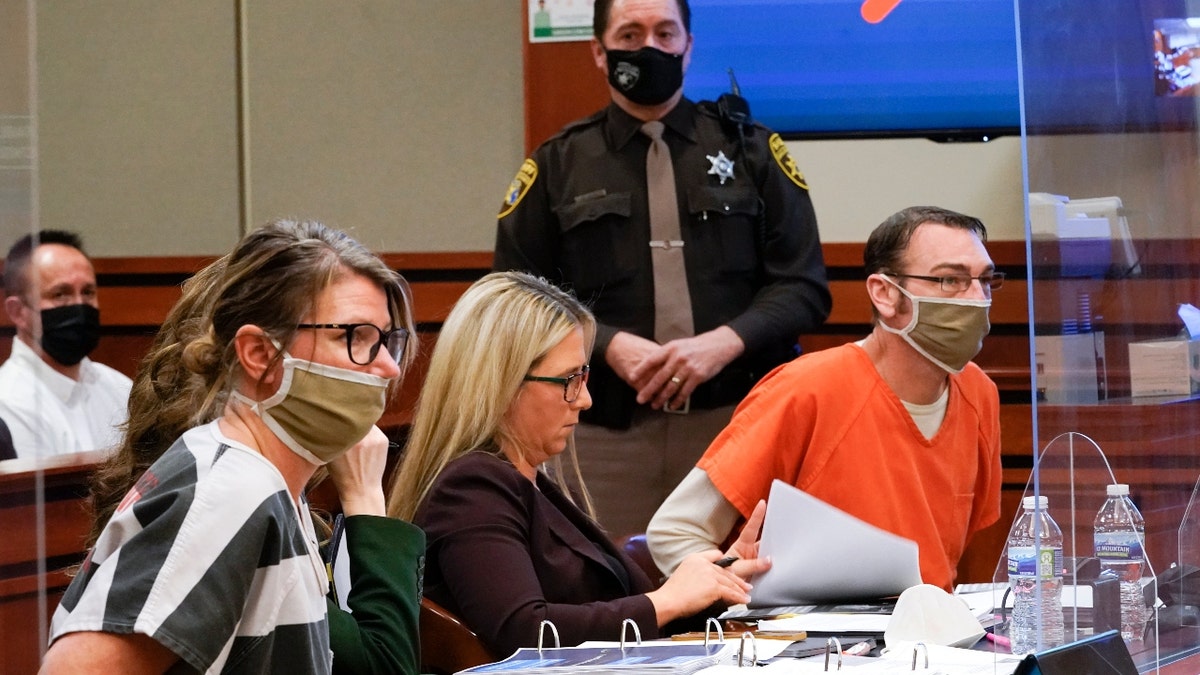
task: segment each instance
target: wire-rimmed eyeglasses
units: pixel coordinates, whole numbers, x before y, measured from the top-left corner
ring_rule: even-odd
[[[988,292],[1000,289],[1003,285],[1006,276],[1005,272],[991,272],[975,277],[965,274],[954,274],[935,276],[920,275],[885,272],[884,275],[900,278],[910,278],[939,283],[941,290],[947,293],[960,293],[969,290],[972,281],[979,281],[983,289]]]
[[[410,332],[403,328],[395,328],[387,332],[370,323],[325,323],[321,324],[301,323],[297,328],[344,330],[348,356],[353,363],[360,365],[369,365],[375,360],[381,347],[385,347],[393,360],[397,363],[401,362]]]
[[[570,375],[566,377],[554,377],[527,375],[524,377],[524,381],[545,382],[554,383],[563,386],[564,390],[564,400],[568,403],[573,403],[578,397],[585,383],[587,382],[590,371],[590,365],[584,365],[579,372]]]

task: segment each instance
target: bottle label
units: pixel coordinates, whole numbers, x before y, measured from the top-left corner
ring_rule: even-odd
[[[1096,533],[1094,539],[1094,555],[1102,561],[1142,561],[1144,556],[1141,540],[1137,532],[1118,532]]]
[[[1037,577],[1043,579],[1050,579],[1062,575],[1063,563],[1063,554],[1061,548],[1044,547],[1039,550],[1032,546],[1009,546],[1008,551],[1008,572],[1010,576]]]

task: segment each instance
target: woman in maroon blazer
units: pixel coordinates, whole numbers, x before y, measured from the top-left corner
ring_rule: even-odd
[[[578,485],[582,485],[573,451],[573,433],[580,411],[592,405],[586,384],[595,327],[593,316],[575,298],[542,279],[518,272],[492,273],[472,286],[461,298],[442,327],[422,392],[405,456],[391,488],[389,515],[411,520],[427,532],[425,594],[460,617],[500,657],[522,646],[535,646],[541,620],[553,621],[565,646],[588,640],[617,640],[625,617],[637,621],[643,638],[655,638],[666,623],[701,612],[715,603],[746,603],[750,585],[743,579],[770,566],[756,559],[761,510],[728,553],[742,559],[727,569],[713,564],[720,552],[693,554],[661,587],[615,546],[593,518],[585,489],[575,496],[564,486],[561,457],[565,450]]]

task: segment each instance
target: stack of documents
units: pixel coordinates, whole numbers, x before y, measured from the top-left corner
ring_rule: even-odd
[[[942,675],[1012,675],[1021,659],[1010,655],[946,647],[921,645],[914,667],[913,648],[893,649],[878,658],[845,657],[838,669],[837,656],[831,658],[828,672],[838,671],[847,675],[931,674]],[[803,659],[779,659],[751,672],[765,675],[803,675],[827,672],[823,656]],[[717,666],[700,672],[699,675],[737,675],[732,666]]]
[[[665,642],[660,644],[643,644],[635,646],[587,646],[546,649],[527,648],[519,650],[503,661],[469,668],[459,673],[504,673],[508,675],[537,675],[555,673],[619,674],[624,673],[663,673],[687,675],[718,664],[735,650],[736,646],[724,644],[685,644]]]
[[[889,614],[825,611],[812,611],[781,618],[768,620],[760,620],[757,625],[758,629],[764,631],[772,631],[803,630],[809,633],[834,634],[884,634],[891,618]]]

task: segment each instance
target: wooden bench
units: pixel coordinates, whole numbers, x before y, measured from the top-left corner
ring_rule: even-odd
[[[90,516],[85,507],[86,477],[101,458],[99,453],[89,452],[38,460],[16,459],[0,462],[0,564],[0,634],[5,635],[5,648],[0,651],[0,673],[37,673],[50,617],[69,581],[65,569],[83,559],[83,541],[90,527]]]

